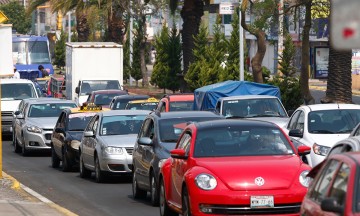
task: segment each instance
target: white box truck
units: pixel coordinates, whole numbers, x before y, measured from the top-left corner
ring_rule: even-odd
[[[73,42],[71,43],[66,43],[66,92],[65,94],[67,99],[74,100],[78,105],[82,105],[86,100],[91,91],[109,89],[122,89],[123,83],[123,46],[112,42]]]
[[[0,71],[0,75],[5,76],[3,75],[8,75],[12,76],[14,74],[13,69],[12,47],[12,25],[10,24],[0,24]]]

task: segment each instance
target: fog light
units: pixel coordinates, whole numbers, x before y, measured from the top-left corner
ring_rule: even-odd
[[[200,211],[204,213],[212,213],[212,210],[210,206],[204,205],[200,205]]]
[[[36,145],[35,142],[29,142],[29,146],[35,146]]]

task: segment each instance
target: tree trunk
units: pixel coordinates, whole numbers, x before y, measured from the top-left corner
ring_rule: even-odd
[[[254,57],[252,58],[251,62],[252,66],[252,70],[254,82],[261,83],[263,83],[262,68],[262,62],[266,52],[266,40],[264,31],[258,30],[255,35],[257,39],[257,44],[258,48],[256,53]]]
[[[305,20],[305,24],[303,28],[302,39],[302,52],[301,65],[300,86],[301,90],[304,100],[305,104],[312,104],[316,103],[310,92],[309,85],[309,77],[308,68],[310,59],[309,52],[309,33],[311,26],[311,8],[312,0],[307,0],[309,1],[305,4],[306,8]]]
[[[140,46],[140,61],[142,76],[142,85],[143,87],[148,84],[148,78],[146,64],[145,58],[146,52],[146,43],[147,39],[146,32],[147,31],[146,24],[146,19],[145,15],[142,15],[142,27],[140,27],[142,32],[142,34],[141,32],[142,38]]]
[[[78,42],[87,42],[90,32],[90,28],[87,22],[86,12],[82,11],[83,12],[77,12],[76,15],[77,24],[76,28],[78,36]]]
[[[321,99],[321,103],[352,103],[352,81],[351,72],[352,54],[352,50],[345,51],[341,51],[334,49],[330,45],[329,56],[329,63],[327,84],[326,97]]]
[[[183,74],[180,74],[181,78],[181,83],[180,88],[181,92],[185,92],[189,90],[186,83],[184,80],[184,76],[186,73],[190,64],[194,60],[193,51],[194,45],[194,41],[193,37],[198,34],[201,18],[205,12],[203,10],[204,4],[203,0],[185,0],[184,5],[181,12],[181,16],[183,20],[182,38],[183,56],[183,68],[184,66]]]
[[[119,43],[122,44],[123,42],[124,36],[126,32],[126,29],[124,20],[122,18],[122,12],[120,6],[116,6],[118,7],[114,8],[108,12],[108,36],[107,40],[113,42]]]

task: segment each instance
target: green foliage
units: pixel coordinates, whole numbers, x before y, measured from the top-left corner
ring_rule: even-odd
[[[129,36],[130,38],[130,33],[129,31],[127,32],[126,41],[124,45],[124,49],[123,66],[123,78],[126,82],[129,78],[130,79],[131,66],[130,63],[130,41]]]
[[[11,1],[10,3],[2,5],[0,5],[0,10],[10,19],[4,23],[11,24],[13,25],[13,29],[16,30],[17,33],[24,34],[28,33],[31,28],[31,19],[28,15],[27,17],[24,7],[20,5],[17,1]]]
[[[270,78],[271,71],[267,68],[268,67],[263,66],[262,67],[262,74],[264,82],[265,84]]]
[[[57,68],[63,68],[65,65],[66,44],[67,37],[68,37],[66,33],[63,31],[61,31],[59,40],[56,41],[55,48],[54,53],[55,51],[55,58],[53,64],[57,66]]]
[[[284,49],[281,56],[279,60],[280,70],[283,75],[287,77],[289,76],[293,76],[296,72],[296,68],[292,65],[294,65],[294,60],[296,49],[293,43],[291,36],[287,32],[283,35],[285,36],[284,45]]]
[[[167,63],[170,69],[168,74],[167,75],[167,84],[166,88],[171,90],[174,92],[179,89],[180,85],[180,80],[178,74],[182,73],[181,72],[182,46],[181,48],[180,35],[174,23],[172,30],[171,30],[167,49],[168,53],[168,59]]]
[[[155,44],[154,44],[156,51],[155,63],[151,77],[151,82],[149,82],[153,85],[157,85],[160,89],[161,88],[165,89],[167,86],[167,74],[169,74],[170,70],[168,63],[169,55],[167,51],[167,49],[169,42],[169,29],[164,25],[160,33],[160,34],[155,37]]]
[[[279,87],[281,94],[281,99],[284,106],[286,110],[294,110],[300,106],[303,103],[301,90],[300,87],[300,82],[298,77],[282,77],[278,75],[274,77],[272,77],[274,78],[267,83],[273,85],[274,85]]]
[[[141,79],[142,78],[141,63],[140,48],[142,41],[142,35],[141,33],[140,35],[138,30],[138,34],[135,35],[133,46],[133,61],[131,71],[131,77],[135,80],[137,85],[139,83],[137,81]]]

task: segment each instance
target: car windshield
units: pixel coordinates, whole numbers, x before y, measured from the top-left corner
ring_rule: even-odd
[[[13,60],[14,58],[16,64],[51,64],[50,57],[50,55],[47,41],[22,41],[20,42],[13,42],[12,44],[13,46],[12,50],[13,54]]]
[[[174,101],[170,103],[170,111],[188,111],[193,110],[193,103],[195,102],[191,101]]]
[[[1,100],[18,100],[30,98],[35,98],[38,96],[37,95],[34,88],[32,84],[28,83],[10,83],[8,84],[1,84]]]
[[[147,115],[116,115],[112,116],[107,116],[103,117],[101,124],[100,131],[100,135],[104,136],[113,135],[139,134],[138,133],[144,120],[146,116]]]
[[[84,131],[84,130],[86,127],[91,118],[97,113],[94,112],[86,112],[82,113],[73,113],[69,115],[68,120],[68,130],[71,131]]]
[[[356,109],[338,109],[334,110],[325,110],[313,111],[308,114],[308,129],[309,133],[320,134],[333,134],[350,133],[360,120],[360,110]]]
[[[64,108],[72,108],[76,107],[76,104],[74,103],[45,103],[43,104],[35,104],[30,106],[28,113],[28,117],[32,118],[51,117],[58,117]]]
[[[109,93],[107,94],[101,94],[95,95],[95,98],[94,103],[97,105],[109,105],[112,99],[116,96],[120,95],[122,93]]]
[[[166,119],[160,120],[159,123],[160,140],[163,142],[169,142],[176,143],[180,135],[183,131],[185,127],[189,124],[193,122],[207,121],[217,119],[219,119],[219,117],[180,117],[182,118]]]
[[[214,127],[197,131],[194,154],[195,157],[213,157],[236,156],[248,156],[271,155],[287,155],[294,154],[293,148],[284,135],[281,130],[275,127],[253,126],[245,126],[231,126],[218,128]]]
[[[262,117],[288,117],[280,101],[276,98],[260,98],[258,99],[242,99],[224,100],[223,104],[222,115],[228,117],[239,117],[243,118]]]
[[[92,92],[93,91],[109,89],[116,89],[120,90],[121,88],[119,82],[120,81],[112,80],[86,80],[88,81],[83,81],[80,90],[80,95],[86,95]]]
[[[159,102],[145,102],[143,103],[129,103],[127,104],[125,109],[130,110],[153,110],[157,107],[158,103]]]

